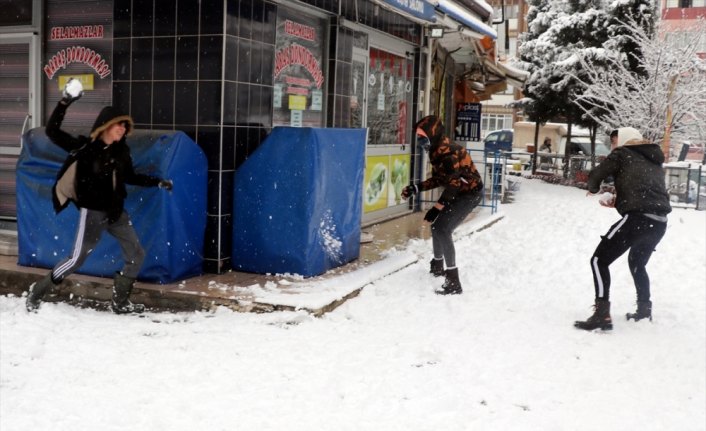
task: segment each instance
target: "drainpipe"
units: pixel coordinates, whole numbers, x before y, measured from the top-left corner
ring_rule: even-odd
[[[433,50],[433,38],[427,36],[427,53],[426,64],[424,93],[423,116],[431,115],[430,114],[431,82],[432,80],[432,63],[431,65]]]

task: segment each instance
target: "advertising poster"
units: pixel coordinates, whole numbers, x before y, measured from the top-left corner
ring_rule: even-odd
[[[366,159],[366,166],[363,189],[364,209],[364,213],[378,210],[386,208],[388,204],[389,172],[389,156],[386,155],[382,156],[368,156]]]
[[[274,87],[278,89],[274,99],[273,125],[292,125],[293,111],[302,111],[295,116],[303,127],[322,127],[324,123],[324,113],[322,104],[325,81],[323,65],[323,50],[326,34],[325,20],[303,14],[280,6],[278,10],[277,23],[277,34],[275,46],[274,79]]]
[[[481,136],[480,129],[482,105],[479,103],[458,103],[456,107],[456,119],[455,140],[460,141],[481,141]]]
[[[404,202],[401,198],[402,189],[409,184],[410,176],[410,162],[411,158],[409,154],[390,155],[390,173],[389,177],[390,181],[390,191],[388,194],[388,206],[398,205]]]
[[[112,17],[113,11],[111,2],[67,2],[56,0],[48,0],[46,4],[46,34],[44,42],[44,58],[41,68],[46,100],[44,118],[48,118],[62,96],[63,87],[70,77],[81,80],[86,97],[71,107],[62,125],[63,130],[73,134],[86,134],[85,128],[91,124],[97,114],[103,107],[112,103],[112,80],[113,76],[112,63]]]

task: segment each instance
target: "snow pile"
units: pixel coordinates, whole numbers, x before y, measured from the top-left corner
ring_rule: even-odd
[[[464,294],[445,298],[432,293],[443,281],[429,276],[430,241],[411,241],[408,250],[425,254],[415,263],[382,279],[372,276],[360,295],[320,319],[304,313],[237,314],[224,309],[214,313],[149,314],[144,318],[74,308],[65,304],[44,304],[37,315],[27,315],[22,298],[0,297],[0,426],[3,431],[34,430],[332,430],[594,430],[599,429],[706,430],[706,218],[704,212],[676,208],[670,216],[667,233],[647,267],[653,284],[654,322],[626,322],[623,314],[634,309],[635,294],[625,255],[612,265],[612,311],[615,329],[606,333],[575,330],[572,321],[590,316],[593,293],[589,259],[600,238],[620,216],[580,190],[526,179],[513,204],[503,206],[504,217],[490,228],[466,236],[459,227],[457,254]]]

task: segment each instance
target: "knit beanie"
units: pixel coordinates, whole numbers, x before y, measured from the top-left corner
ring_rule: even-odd
[[[618,147],[633,145],[638,145],[647,143],[644,139],[640,132],[634,128],[630,127],[624,127],[618,129]]]
[[[131,132],[134,127],[134,122],[130,116],[119,111],[115,108],[111,106],[107,106],[102,109],[97,118],[91,130],[90,136],[91,140],[96,140],[100,135],[104,131],[114,124],[122,122],[126,122],[126,137]]]

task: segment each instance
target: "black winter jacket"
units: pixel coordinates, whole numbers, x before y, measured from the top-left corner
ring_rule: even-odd
[[[590,172],[588,182],[588,190],[592,193],[597,193],[600,188],[601,181],[610,176],[614,177],[614,183],[616,192],[615,207],[620,214],[636,213],[651,214],[663,216],[671,212],[671,208],[665,182],[665,173],[662,167],[664,156],[660,147],[655,144],[639,144],[619,147],[612,151],[602,163]]]
[[[133,166],[129,148],[124,137],[118,142],[108,145],[99,139],[93,140],[84,136],[75,137],[59,129],[68,107],[60,102],[53,112],[46,127],[46,134],[54,143],[71,154],[60,170],[52,192],[54,207],[57,213],[64,209],[70,199],[78,207],[107,212],[109,219],[116,220],[123,211],[124,200],[127,195],[125,184],[147,187],[159,185],[160,178],[135,173]],[[59,182],[68,183],[69,193],[58,193]]]

